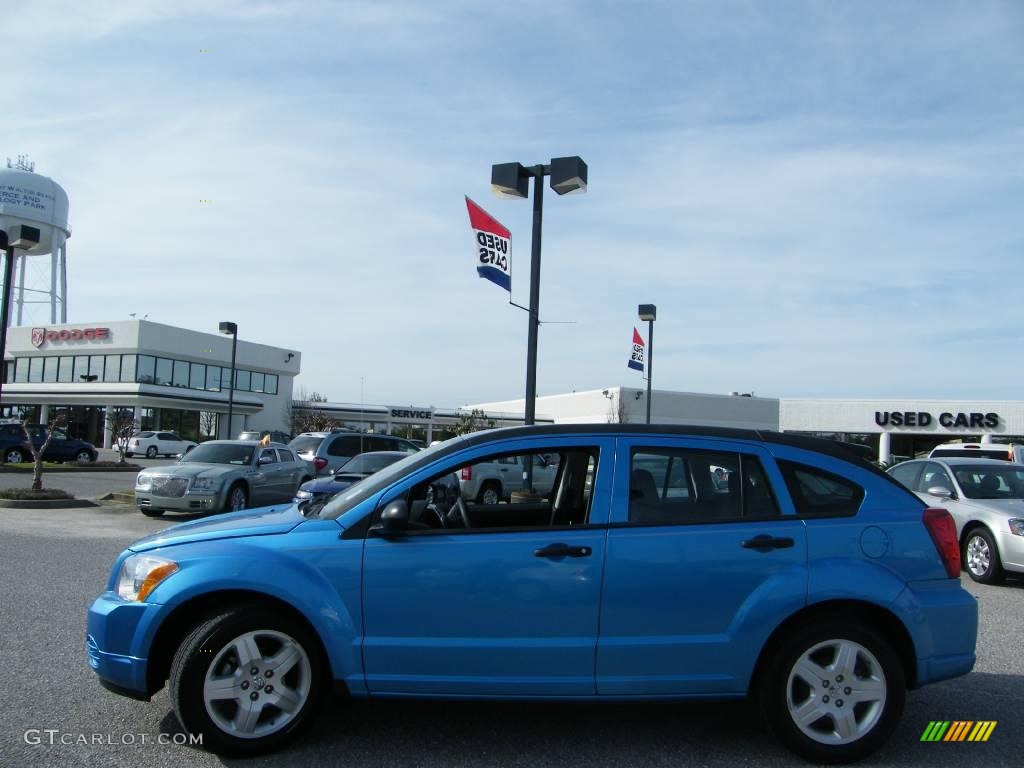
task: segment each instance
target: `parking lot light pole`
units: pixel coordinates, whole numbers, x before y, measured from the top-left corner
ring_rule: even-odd
[[[649,329],[648,334],[647,365],[647,389],[646,412],[646,425],[651,423],[653,359],[653,324],[656,318],[656,306],[652,304],[641,304],[638,308],[639,319],[642,321],[648,321]]]
[[[236,380],[236,364],[237,334],[238,330],[236,322],[224,321],[219,324],[220,333],[227,335],[231,335],[233,339],[232,343],[231,370],[229,386],[229,400],[227,430],[227,439],[231,439],[232,422],[233,414],[233,397]]]
[[[527,198],[528,194],[528,181],[532,177],[534,181],[533,214],[532,225],[527,363],[524,423],[529,426],[535,423],[536,400],[536,375],[539,322],[539,303],[543,202],[543,178],[549,175],[551,188],[559,195],[586,191],[588,172],[586,163],[578,156],[552,158],[550,164],[526,167],[519,163],[493,164],[491,184],[493,193],[503,197]],[[524,472],[524,490],[532,491],[532,462],[527,462]]]

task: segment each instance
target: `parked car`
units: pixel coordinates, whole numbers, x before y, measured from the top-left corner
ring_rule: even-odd
[[[279,503],[290,503],[298,487],[311,478],[308,463],[300,459],[287,447],[279,444],[261,445],[259,441],[232,441],[222,440],[205,442],[191,450],[171,466],[147,468],[138,474],[135,486],[135,499],[138,507],[146,516],[160,516],[167,510],[192,512],[211,511],[231,511]]]
[[[247,430],[240,433],[238,437],[239,440],[259,440],[268,437],[273,442],[287,444],[294,438],[290,434],[277,430]]]
[[[325,693],[336,686],[353,698],[659,700],[755,697],[770,727],[788,747],[812,762],[856,761],[879,748],[898,726],[907,690],[968,673],[975,662],[978,604],[961,586],[955,524],[947,511],[928,507],[899,483],[831,442],[793,435],[742,430],[605,424],[498,429],[457,437],[391,464],[311,511],[297,504],[175,526],[134,543],[116,559],[105,591],[89,609],[86,643],[89,662],[106,688],[146,700],[169,682],[170,701],[185,731],[202,738],[203,748],[226,754],[255,754],[279,747],[314,718]],[[438,479],[488,460],[523,455],[557,457],[558,472],[548,499],[514,495],[512,501],[480,505],[457,494],[440,502],[429,492]],[[729,469],[728,493],[715,490],[712,467]]]
[[[459,480],[461,484],[463,497],[468,500],[474,500],[480,503],[495,504],[510,497],[512,492],[523,489],[526,460],[532,460],[533,465],[532,478],[532,487],[539,495],[544,496],[550,493],[554,483],[558,467],[557,463],[550,463],[547,457],[533,454],[527,456],[503,456],[494,460],[465,467],[460,470]]]
[[[420,449],[408,440],[395,436],[355,432],[347,429],[338,429],[328,432],[306,432],[295,437],[288,445],[303,458],[312,463],[318,476],[326,476],[337,470],[351,458],[364,452],[397,451],[408,453],[417,453]]]
[[[54,462],[76,461],[80,463],[93,462],[97,460],[97,451],[93,443],[69,437],[64,429],[53,429],[53,436],[43,456],[45,461]],[[5,463],[16,464],[34,461],[33,453],[20,424],[0,424],[0,456]],[[27,427],[34,446],[37,450],[46,442],[48,431],[47,427],[36,424]]]
[[[949,458],[978,458],[999,460],[1017,463],[1024,463],[1024,445],[1017,444],[947,442],[935,447],[929,454],[928,458],[944,459]]]
[[[1000,460],[976,458],[951,458],[943,459],[907,461],[890,469],[888,473],[928,504],[940,505],[950,511],[956,524],[965,570],[972,579],[981,583],[992,584],[1002,582],[1006,571],[1024,573],[1024,466]]]
[[[319,477],[301,485],[293,500],[299,502],[329,497],[363,479],[409,455],[408,453],[393,451],[380,451],[360,454],[352,458],[335,472],[325,477]]]
[[[193,441],[185,440],[173,432],[149,431],[143,431],[131,437],[128,442],[128,447],[125,453],[125,457],[132,457],[136,454],[141,454],[153,459],[159,455],[172,456],[187,453],[198,444]]]

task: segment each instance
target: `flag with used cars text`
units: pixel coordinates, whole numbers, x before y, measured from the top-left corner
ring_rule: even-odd
[[[510,231],[467,196],[466,201],[471,227],[473,231],[477,272],[480,277],[491,281],[510,292],[511,291]]]

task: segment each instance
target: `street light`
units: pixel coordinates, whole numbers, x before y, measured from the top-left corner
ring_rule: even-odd
[[[2,403],[2,389],[6,372],[6,336],[9,323],[9,307],[11,300],[15,248],[30,249],[40,243],[41,233],[39,228],[19,224],[11,227],[9,231],[0,230],[0,249],[6,252],[2,306],[0,313],[0,403]]]
[[[500,197],[528,198],[528,181],[531,176],[534,180],[530,289],[528,313],[529,318],[527,372],[524,423],[528,425],[535,423],[537,345],[539,322],[539,301],[543,199],[543,177],[549,175],[551,188],[560,195],[576,192],[585,192],[587,185],[587,165],[579,156],[552,158],[550,164],[526,167],[519,163],[496,164],[492,166],[492,191]]]
[[[656,306],[652,304],[641,304],[638,308],[639,319],[642,321],[648,321],[649,326],[648,339],[647,362],[647,389],[646,412],[646,423],[651,424],[652,379],[653,367],[653,324],[656,318]]]
[[[231,367],[229,386],[229,404],[227,426],[227,439],[231,439],[232,422],[233,414],[233,395],[235,387],[236,377],[236,372],[235,368],[236,362],[237,336],[238,329],[236,323],[227,321],[219,323],[219,332],[226,335],[231,335],[233,339],[232,344]]]

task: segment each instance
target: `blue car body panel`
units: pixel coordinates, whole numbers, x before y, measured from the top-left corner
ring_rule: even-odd
[[[107,683],[128,691],[151,693],[146,671],[155,637],[173,612],[210,593],[247,591],[289,604],[305,618],[322,642],[334,679],[344,681],[351,695],[499,698],[726,698],[746,695],[762,648],[775,631],[794,614],[834,601],[860,601],[887,611],[902,623],[913,643],[918,685],[966,673],[974,663],[977,604],[946,572],[921,518],[923,506],[899,487],[866,468],[803,448],[763,441],[631,432],[622,426],[620,434],[597,430],[563,436],[497,432],[492,441],[457,440],[434,461],[428,457],[333,520],[305,519],[296,505],[245,511],[172,527],[133,544],[116,562],[107,589],[88,610],[87,652],[90,665]],[[365,533],[371,515],[427,479],[502,452],[581,447],[599,448],[588,520],[582,525],[524,529],[436,530],[415,535],[386,537]],[[631,447],[662,446],[740,453],[759,459],[779,507],[778,517],[692,524],[631,524],[628,519]],[[811,518],[798,516],[776,460],[805,463],[854,480],[867,491],[858,513],[849,517]],[[121,600],[114,592],[120,563],[136,551],[173,559],[180,566],[141,603]],[[788,546],[767,551],[744,547],[744,542],[762,535],[790,539]],[[537,551],[555,544],[586,549],[586,557],[541,557]]]

